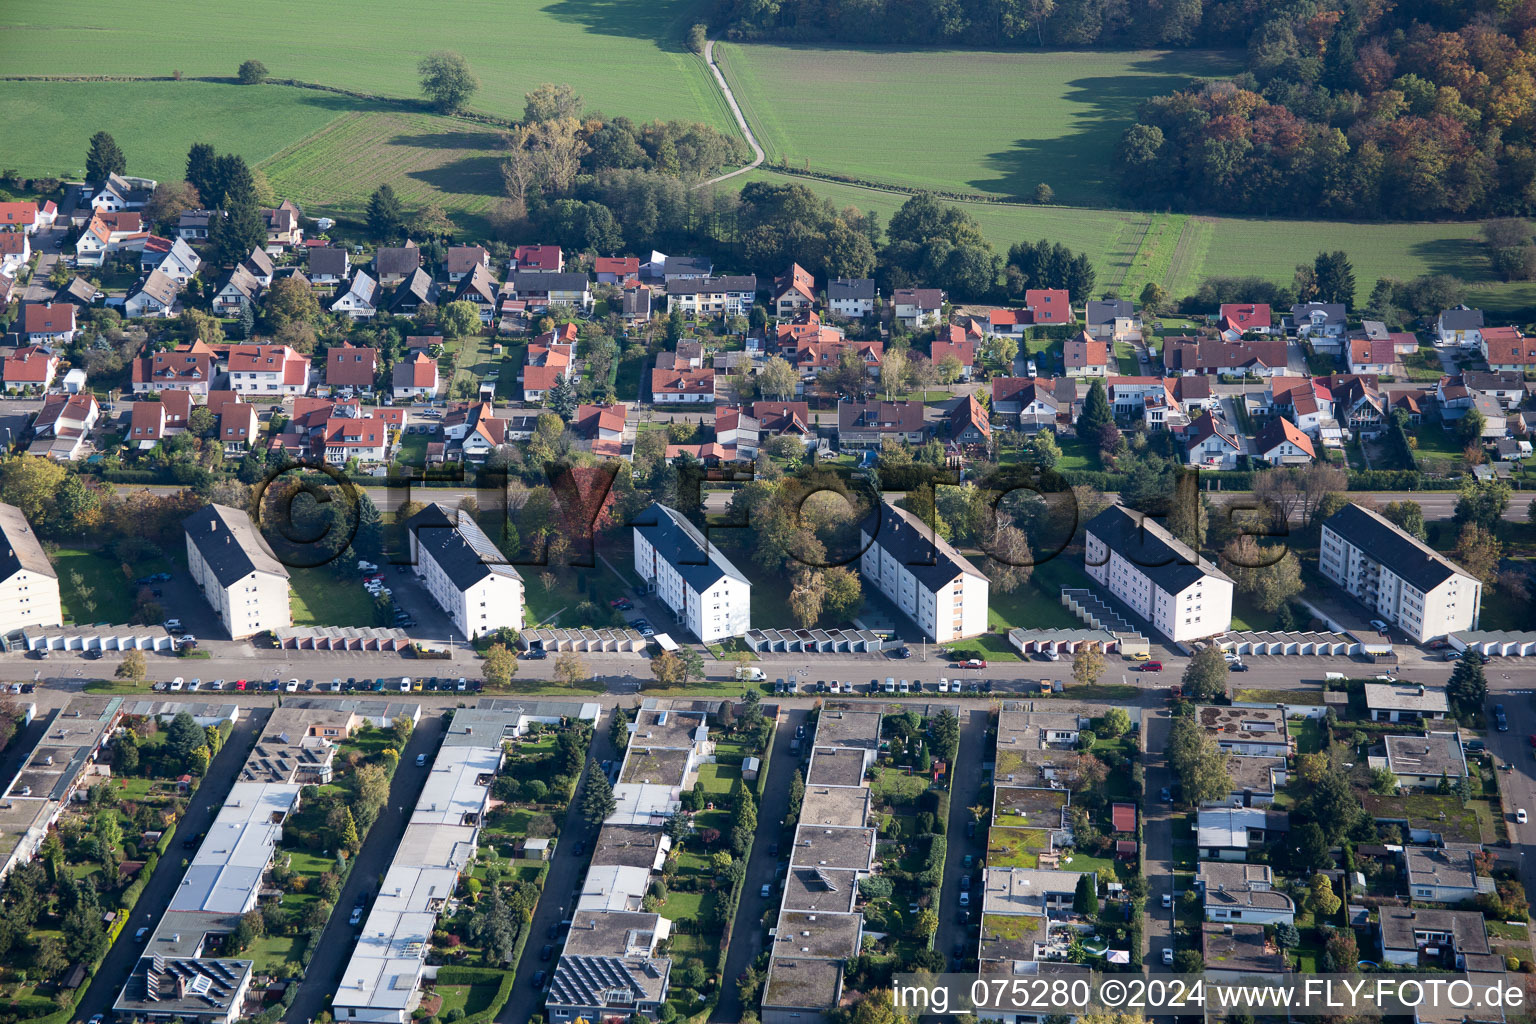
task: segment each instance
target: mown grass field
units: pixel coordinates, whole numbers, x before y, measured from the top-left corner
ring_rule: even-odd
[[[0,162],[26,176],[83,176],[89,137],[99,130],[109,130],[127,155],[129,172],[166,181],[183,178],[187,151],[194,142],[211,142],[219,152],[235,152],[254,165],[322,127],[341,114],[362,109],[365,103],[339,94],[272,85],[256,87],[187,81],[179,82],[0,82],[0,132],[7,140]],[[18,55],[7,50],[7,61]]]
[[[38,0],[12,0],[0,7],[0,67],[9,75],[136,75],[233,76],[241,60],[263,60],[273,75],[394,98],[418,97],[416,63],[431,51],[461,51],[482,82],[471,109],[509,118],[522,111],[524,93],[544,82],[570,82],[585,98],[589,107],[632,117],[697,120],[728,128],[732,120],[701,59],[686,51],[682,41],[688,25],[700,18],[700,0],[616,4],[579,0],[440,0],[428,7],[402,0],[375,0],[352,17],[336,7],[289,0],[246,0],[240,3],[187,4],[176,0],[143,0],[128,10],[106,0],[75,0],[63,6]],[[69,108],[57,108],[33,126],[58,125]],[[134,110],[123,110],[119,123],[145,120]]]
[[[1113,151],[1144,100],[1184,87],[1194,77],[1231,75],[1239,66],[1230,54],[1215,51],[1007,52],[717,44],[715,54],[771,162],[916,187],[1027,198],[1041,181],[1051,185],[1059,202],[1075,205],[1105,204],[1116,198]]]

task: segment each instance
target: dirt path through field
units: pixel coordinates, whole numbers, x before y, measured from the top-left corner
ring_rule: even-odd
[[[708,186],[748,172],[760,166],[765,158],[764,151],[755,137],[738,103],[723,74],[714,59],[714,50],[715,40],[711,39],[705,43],[704,57],[712,74],[735,118],[740,129],[754,154],[753,161],[736,170],[710,178],[701,183],[700,187]]]

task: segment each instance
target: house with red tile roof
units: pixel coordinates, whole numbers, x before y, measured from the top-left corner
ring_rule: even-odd
[[[1278,416],[1270,419],[1254,436],[1255,456],[1275,466],[1308,464],[1315,460],[1316,452],[1311,438],[1287,419]]]
[[[1376,339],[1355,336],[1348,339],[1347,350],[1347,363],[1349,372],[1359,374],[1385,374],[1392,373],[1398,361],[1395,343],[1390,339]]]
[[[392,373],[392,394],[397,399],[421,397],[430,397],[436,393],[440,383],[438,362],[419,349],[414,355],[395,364]]]
[[[815,283],[814,276],[796,263],[792,263],[788,271],[775,279],[772,298],[776,317],[789,317],[800,311],[812,309],[816,302]]]
[[[327,418],[316,445],[327,464],[342,465],[355,457],[362,463],[380,463],[386,460],[389,441],[389,427],[383,420],[367,417],[347,417]]]
[[[1040,325],[1072,323],[1075,318],[1070,301],[1069,294],[1065,289],[1027,289],[1025,295],[1025,305],[1032,315],[1034,324]]]
[[[140,401],[132,403],[127,441],[129,445],[141,450],[150,450],[166,436],[166,408],[160,401]]]
[[[310,359],[285,345],[266,345],[242,344],[231,347],[228,358],[228,366],[231,389],[243,395],[253,394],[268,395],[301,395],[307,392],[309,384]]]
[[[172,434],[179,432],[187,428],[190,414],[194,406],[192,393],[188,391],[171,389],[160,392],[159,400],[165,411],[166,431]],[[209,391],[207,398],[208,407],[217,415],[222,401],[215,396],[228,395],[233,396],[233,392]]]
[[[622,439],[627,415],[627,406],[620,404],[610,405],[592,404],[579,405],[572,426],[576,433],[586,440],[595,441],[618,441]]]
[[[542,334],[528,345],[523,368],[517,379],[522,383],[524,402],[541,403],[559,381],[571,377],[575,370],[575,343],[555,339],[567,336],[562,330]]]
[[[563,253],[560,247],[551,245],[521,245],[516,248],[511,261],[511,270],[525,272],[531,271],[540,272],[560,273],[564,271]]]
[[[986,335],[1020,338],[1024,336],[1029,326],[1033,324],[1033,317],[1029,309],[992,309],[988,314],[983,330]]]
[[[949,414],[949,439],[956,444],[966,446],[984,446],[990,442],[991,434],[990,417],[974,395],[966,395]]]
[[[24,308],[22,322],[22,334],[28,343],[58,343],[67,344],[73,340],[77,331],[76,306],[71,303],[56,303],[50,300],[42,303],[27,303]]]
[[[17,277],[30,260],[32,254],[29,235],[20,231],[0,231],[0,274],[13,278]]]
[[[7,228],[31,235],[38,227],[38,207],[30,201],[9,201],[0,203],[0,228]]]
[[[1268,334],[1274,329],[1271,308],[1269,304],[1243,303],[1227,303],[1219,306],[1218,327],[1223,333],[1238,336],[1248,333]]]
[[[598,283],[622,284],[639,275],[640,261],[637,257],[597,257],[594,262],[594,272]]]
[[[328,350],[326,358],[326,382],[332,389],[348,388],[371,393],[374,388],[378,366],[378,352],[375,348],[354,346],[347,341]]]
[[[750,461],[755,457],[734,446],[727,446],[717,442],[687,445],[668,444],[665,458],[670,462],[685,454],[689,455],[708,465],[741,461]]]
[[[60,358],[51,351],[40,347],[29,345],[5,352],[3,363],[3,382],[7,391],[22,390],[46,390],[52,383],[57,373]]]
[[[959,361],[958,380],[969,380],[973,372],[976,358],[976,338],[972,336],[969,330],[954,324],[950,324],[940,331],[939,339],[933,342],[930,349],[930,360],[935,368],[941,368],[946,358],[952,355]]]
[[[83,454],[89,433],[97,423],[100,413],[99,406],[93,393],[86,392],[72,395],[48,395],[32,426],[35,439],[28,449],[28,454],[46,457],[61,461],[74,461]]]
[[[1490,371],[1496,372],[1509,370],[1522,371],[1536,369],[1536,337],[1525,337],[1514,327],[1484,327],[1480,347]]]
[[[758,423],[760,434],[766,436],[788,435],[799,437],[809,445],[814,444],[817,437],[807,402],[759,400],[752,403],[748,414]]]
[[[664,369],[659,368],[651,370],[652,401],[657,404],[713,404],[716,399],[716,374],[714,368],[692,369]]]
[[[1088,339],[1085,335],[1077,339],[1067,341],[1064,346],[1064,363],[1066,376],[1074,378],[1108,377],[1109,364],[1109,347],[1107,343]]]
[[[259,438],[258,414],[255,405],[237,401],[224,403],[218,415],[218,436],[227,452],[242,451],[248,450]]]
[[[76,244],[76,263],[85,266],[101,266],[107,255],[122,251],[140,251],[147,243],[151,233],[144,229],[140,213],[127,211],[111,212],[97,210]]]
[[[135,360],[132,376],[132,390],[136,393],[159,392],[169,390],[182,390],[207,396],[216,370],[216,357],[214,351],[200,339],[171,351],[156,352]]]
[[[480,402],[456,407],[445,414],[442,423],[445,438],[454,443],[454,451],[467,461],[481,462],[490,454],[508,441],[508,419],[495,417],[493,406],[488,402]]]

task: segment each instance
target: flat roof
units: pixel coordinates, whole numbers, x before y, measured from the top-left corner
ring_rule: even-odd
[[[1047,942],[1048,918],[1033,914],[1007,914],[983,913],[981,919],[981,937],[979,945],[979,960],[1036,960],[1036,946]]]
[[[300,798],[300,785],[237,782],[232,788],[187,869],[169,903],[168,910],[238,917],[252,906],[281,835],[283,823]],[[156,932],[166,929],[163,921]]]
[[[881,714],[877,711],[857,711],[824,708],[818,717],[815,728],[815,744],[820,747],[854,747],[873,750],[878,748],[880,734]]]
[[[983,908],[986,914],[1046,914],[1045,899],[1050,896],[1073,896],[1080,879],[1089,872],[1001,867],[997,868],[990,867],[985,870]]]
[[[843,959],[859,955],[863,920],[861,914],[793,911],[787,911],[780,914],[773,944],[773,954],[793,958],[814,958]]]
[[[1462,848],[1453,849],[1409,847],[1405,849],[1405,860],[1410,886],[1417,885],[1472,889],[1477,887],[1477,876],[1474,856],[1471,850]]]
[[[871,801],[871,791],[862,787],[812,785],[805,788],[799,822],[803,826],[819,826],[861,824],[866,823]]]
[[[564,955],[649,956],[654,952],[656,944],[670,934],[671,922],[658,914],[640,912],[577,910],[572,916],[572,922],[563,947]]]
[[[1433,732],[1426,735],[1416,736],[1389,735],[1384,738],[1388,767],[1394,774],[1428,776],[1445,775],[1453,779],[1467,775],[1464,753],[1457,734],[1449,732]]]
[[[1380,912],[1380,927],[1384,948],[1391,950],[1412,950],[1418,947],[1417,935],[1425,932],[1451,934],[1458,953],[1488,953],[1489,949],[1483,916],[1478,912],[1427,908],[1381,907]]]
[[[856,788],[862,787],[866,768],[864,752],[850,748],[818,748],[813,751],[806,777],[807,786],[849,787]]]
[[[664,747],[638,747],[632,742],[624,759],[620,782],[624,784],[655,785],[682,787],[686,778],[692,750]]]
[[[797,830],[791,861],[792,866],[807,867],[839,868],[866,872],[872,869],[876,835],[875,829],[859,827],[802,827]]]
[[[1262,974],[1285,972],[1285,960],[1278,947],[1267,944],[1263,924],[1204,922],[1202,926],[1202,940],[1206,971],[1236,971]]]
[[[1365,683],[1364,688],[1368,708],[1390,711],[1413,711],[1421,713],[1447,713],[1449,709],[1446,694],[1443,688],[1401,683]]]
[[[809,866],[801,867],[791,866],[787,871],[782,902],[782,910],[802,910],[822,912],[851,912],[857,896],[857,874],[856,870]]]
[[[1276,756],[1253,756],[1231,755],[1227,758],[1227,769],[1233,785],[1233,792],[1249,791],[1260,794],[1274,794],[1276,787],[1276,772],[1283,779],[1287,768],[1287,758]]]
[[[670,845],[670,841],[660,826],[650,826],[619,824],[604,824],[600,830],[594,848],[591,860],[592,866],[614,865],[651,868]]]
[[[708,728],[705,713],[670,709],[651,709],[641,708],[631,726],[631,746],[650,748],[666,747],[675,748],[690,748],[694,746],[697,730]]]
[[[1205,731],[1218,741],[1243,741],[1273,743],[1289,743],[1284,712],[1277,708],[1242,708],[1205,705],[1196,708],[1196,715]]]
[[[775,956],[771,959],[768,976],[763,992],[762,1005],[766,1008],[790,1008],[829,1009],[837,1006],[842,992],[843,965],[841,961],[824,959],[804,959]]]

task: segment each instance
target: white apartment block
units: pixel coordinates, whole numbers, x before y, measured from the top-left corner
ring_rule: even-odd
[[[859,568],[864,580],[878,588],[937,643],[986,633],[990,581],[980,570],[915,516],[882,501],[879,509],[861,524],[861,540],[865,547]]]
[[[289,574],[245,511],[212,503],[187,517],[183,523],[186,534],[189,572],[233,640],[244,638],[264,631],[292,625],[289,597]]]
[[[635,571],[651,585],[688,631],[705,643],[743,635],[749,630],[751,585],[745,576],[678,511],[655,503],[638,518],[633,529]]]
[[[1402,629],[1414,643],[1478,627],[1482,585],[1480,581],[1376,512],[1351,503],[1322,524],[1319,564],[1322,573],[1390,624]]]
[[[408,523],[412,563],[415,573],[438,604],[468,640],[504,628],[521,631],[523,623],[524,584],[522,578],[467,511],[432,504],[418,513]]]
[[[1225,633],[1231,627],[1233,580],[1155,521],[1117,504],[1099,514],[1086,525],[1085,566],[1088,575],[1175,643]]]
[[[0,535],[7,552],[0,560],[0,632],[9,632],[27,626],[56,626],[62,624],[62,610],[57,573],[33,530],[19,509],[12,505],[0,504]]]

